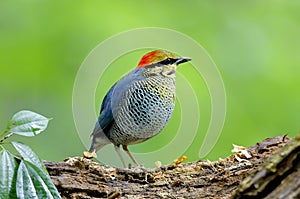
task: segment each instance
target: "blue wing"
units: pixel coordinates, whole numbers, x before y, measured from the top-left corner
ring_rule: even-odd
[[[112,102],[111,103],[112,96],[115,86],[115,84],[108,92],[104,98],[100,109],[100,114],[93,131],[91,135],[92,139],[92,142],[89,151],[91,153],[97,151],[105,145],[111,143],[105,135],[108,131],[111,125],[113,124],[114,120],[111,106]]]
[[[108,133],[107,132],[113,123],[114,122],[114,118],[113,116],[118,113],[119,108],[119,104],[124,94],[133,83],[138,80],[142,78],[140,74],[136,72],[138,72],[143,69],[135,69],[130,73],[122,78],[112,86],[104,98],[101,106],[100,113],[98,120],[99,126],[95,128],[93,134],[94,134],[98,132],[100,127],[104,133]]]
[[[104,98],[102,102],[101,108],[100,110],[100,114],[98,120],[99,123],[101,128],[105,131],[105,129],[111,125],[114,121],[112,109],[112,100],[111,102],[113,92],[115,87],[115,84],[108,92]]]

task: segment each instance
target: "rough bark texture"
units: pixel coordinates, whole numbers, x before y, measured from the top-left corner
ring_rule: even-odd
[[[122,169],[106,166],[81,157],[69,158],[62,162],[45,162],[46,166],[53,181],[57,187],[63,198],[170,198],[260,198],[300,198],[300,175],[299,171],[300,159],[299,150],[300,136],[292,140],[285,136],[278,136],[278,137],[267,139],[248,148],[239,147],[235,147],[236,153],[226,158],[215,162],[205,161],[200,161],[182,164],[180,157],[176,163],[154,169],[140,168]]]
[[[276,198],[280,198],[284,199],[289,198],[300,198],[300,132],[297,137],[269,158],[263,165],[255,174],[248,177],[242,182],[231,198],[233,199],[246,198],[266,198],[271,199]]]

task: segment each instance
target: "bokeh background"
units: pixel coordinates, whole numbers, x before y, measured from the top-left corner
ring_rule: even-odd
[[[112,1],[105,3],[98,1],[39,1],[35,0],[23,1],[15,1],[1,0],[0,6],[0,126],[3,130],[7,122],[15,112],[24,109],[35,111],[53,119],[45,132],[33,138],[15,137],[33,148],[42,159],[60,161],[69,156],[81,156],[85,148],[78,137],[72,116],[72,90],[77,71],[85,58],[94,47],[112,35],[134,28],[151,27],[170,28],[188,35],[202,45],[210,55],[218,67],[225,85],[227,98],[227,115],[222,133],[215,147],[205,158],[213,161],[231,154],[232,143],[248,146],[268,137],[286,134],[292,137],[300,130],[300,38],[300,1],[295,0],[241,1],[165,1]],[[135,65],[143,53],[138,51],[117,61],[107,71],[106,76],[100,81],[96,95],[95,111],[98,112],[102,98],[112,84]],[[176,128],[178,117],[175,116],[163,134],[157,138],[149,144],[131,147],[134,152],[155,150],[174,135],[168,129]],[[192,161],[198,159],[199,144],[205,135],[199,133],[190,148],[183,153]],[[198,96],[202,93],[203,105],[207,104],[207,110],[203,109],[204,120],[209,120],[209,96],[200,85]],[[179,72],[190,77],[190,82],[196,87],[200,78],[192,75],[194,70],[190,64],[186,69],[180,68]],[[175,112],[180,115],[180,107],[176,106]],[[115,70],[121,63],[125,68]]]

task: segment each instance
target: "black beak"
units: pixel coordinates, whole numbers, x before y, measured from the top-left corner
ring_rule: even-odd
[[[183,57],[180,58],[179,57],[175,63],[177,65],[178,65],[182,63],[189,62],[187,61],[193,60],[191,58]]]

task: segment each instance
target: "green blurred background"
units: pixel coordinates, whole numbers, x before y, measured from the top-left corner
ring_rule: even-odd
[[[300,130],[300,102],[300,1],[292,0],[263,1],[259,0],[245,1],[143,1],[112,1],[105,3],[98,1],[7,1],[1,0],[0,6],[0,126],[3,130],[7,122],[14,113],[23,109],[33,110],[53,119],[45,133],[33,138],[16,138],[28,144],[44,159],[58,161],[70,156],[81,156],[85,149],[76,132],[72,114],[72,91],[76,73],[84,59],[94,47],[112,35],[134,28],[149,27],[160,27],[174,29],[191,37],[205,48],[217,65],[223,78],[227,96],[227,115],[223,131],[215,147],[205,159],[215,160],[230,154],[232,143],[248,146],[268,137],[286,134],[292,137]],[[109,73],[110,82],[98,87],[96,98],[101,99],[109,87],[124,73],[123,69]],[[198,159],[199,146],[196,139],[185,153],[191,161]],[[136,64],[142,53],[136,52],[133,59],[125,59],[122,63],[130,68]],[[191,82],[196,85],[199,78],[191,75]],[[98,99],[94,109],[100,108],[100,99]],[[179,72],[188,74],[187,70],[181,68]],[[149,149],[156,149],[155,142],[152,144]],[[205,135],[198,135],[197,139],[201,139]],[[180,114],[178,105],[176,111]],[[138,152],[134,145],[133,150]],[[164,139],[169,139],[163,135]]]

